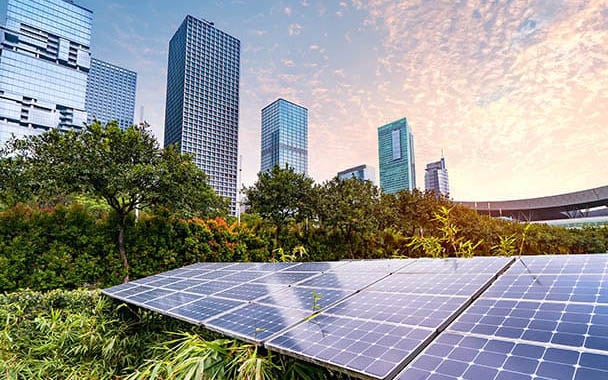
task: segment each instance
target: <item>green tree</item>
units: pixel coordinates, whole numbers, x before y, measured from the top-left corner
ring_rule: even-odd
[[[335,177],[318,188],[318,200],[316,206],[319,224],[330,231],[336,233],[341,240],[347,244],[349,252],[351,258],[355,258],[360,247],[365,241],[367,237],[373,235],[378,229],[379,225],[375,216],[380,197],[380,191],[370,182],[353,178],[345,180]]]
[[[250,212],[257,213],[263,218],[271,222],[275,229],[275,248],[278,248],[281,232],[290,222],[301,222],[310,217],[312,213],[313,192],[313,180],[304,174],[297,173],[290,167],[281,168],[276,165],[272,170],[259,173],[257,182],[250,187],[242,189],[247,199],[246,203],[250,208]]]
[[[13,194],[84,194],[104,200],[116,214],[117,244],[125,274],[124,281],[129,281],[129,266],[125,246],[125,233],[129,217],[135,209],[165,207],[189,215],[209,216],[224,212],[226,202],[218,198],[207,183],[205,174],[195,166],[190,156],[181,154],[176,147],[161,149],[146,125],[132,126],[123,131],[114,121],[104,126],[96,121],[81,132],[70,131],[63,133],[53,129],[39,136],[31,136],[21,140],[13,140],[4,153],[3,164],[12,169],[4,171],[14,182],[6,189]],[[14,200],[20,198],[13,195]]]

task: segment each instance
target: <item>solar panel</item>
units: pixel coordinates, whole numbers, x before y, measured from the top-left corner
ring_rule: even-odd
[[[336,261],[334,262],[310,262],[300,263],[295,266],[289,268],[284,271],[313,272],[324,272],[335,269],[339,268],[347,264],[347,261]]]
[[[312,277],[318,274],[314,272],[276,272],[263,277],[253,280],[254,283],[275,284],[279,284],[288,285],[295,284]]]
[[[401,273],[415,273],[438,274],[460,274],[481,273],[496,274],[506,267],[509,263],[513,262],[514,258],[500,257],[474,257],[465,259],[454,258],[436,259],[425,259],[411,260],[411,264],[404,266],[396,272]]]
[[[543,256],[523,256],[509,269],[508,274],[530,273],[539,274],[608,274],[608,260],[605,254],[588,254],[586,255],[565,255]]]
[[[584,255],[580,256],[552,256],[524,257],[516,262],[500,277],[419,356],[399,375],[396,379],[575,379],[580,380],[608,378],[608,299],[606,291],[608,255]]]
[[[279,292],[274,292],[267,296],[256,301],[257,303],[297,309],[310,312],[316,312],[329,306],[339,301],[352,294],[354,292],[345,290],[317,288],[316,289],[299,287],[295,286],[286,288]]]
[[[275,334],[301,321],[310,314],[297,310],[257,304],[249,304],[243,307],[233,310],[218,317],[205,322],[204,326],[210,329],[230,336],[234,336],[244,340],[256,343],[260,343]]]
[[[302,323],[266,343],[266,347],[272,350],[295,356],[302,359],[332,367],[356,376],[366,376],[381,379],[389,377],[399,370],[399,366],[403,361],[416,354],[417,349],[431,338],[434,330],[429,329],[417,328],[388,323],[381,323],[343,317],[326,315],[322,313],[313,318]]]
[[[336,272],[327,272],[300,283],[298,285],[302,287],[339,289],[350,290],[359,290],[365,288],[384,277],[388,275],[382,272],[360,273]]]
[[[213,317],[246,304],[245,302],[223,299],[210,296],[208,297],[202,297],[195,301],[173,309],[169,310],[171,314],[181,319],[200,325],[206,320]]]
[[[394,259],[392,260],[364,260],[350,261],[343,265],[331,269],[331,271],[338,272],[347,272],[351,273],[366,272],[371,272],[392,273],[411,263],[411,260],[404,260]]]
[[[399,294],[393,294],[364,290],[325,311],[326,314],[356,318],[379,322],[389,322],[412,326],[418,326],[437,329],[441,327],[449,321],[455,313],[466,305],[468,298],[425,295]]]
[[[462,259],[379,260],[311,263],[201,263],[159,274],[104,290],[110,296],[200,325],[225,334],[359,377],[379,379],[413,379],[547,379],[562,378],[583,380],[608,377],[608,255],[583,255],[526,257],[521,260],[501,257]]]
[[[471,336],[454,333],[443,333],[402,372],[395,379],[400,380],[459,379],[527,380],[538,379],[599,380],[608,378],[608,361],[605,355],[568,349],[538,345],[522,342],[502,340],[490,337]]]
[[[473,296],[490,283],[494,274],[483,273],[473,274],[405,274],[397,273],[382,280],[370,286],[370,289],[390,293],[402,293],[463,296]]]
[[[270,285],[264,284],[246,283],[221,292],[214,294],[218,297],[228,298],[233,299],[245,301],[252,301],[259,298],[267,296],[272,293],[277,292],[284,289],[284,286]]]

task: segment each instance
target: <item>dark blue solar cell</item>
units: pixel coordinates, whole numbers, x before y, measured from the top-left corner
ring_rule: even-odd
[[[268,275],[268,272],[258,271],[243,271],[239,272],[233,272],[227,275],[221,277],[221,281],[241,283],[246,282],[257,279],[264,276]]]
[[[496,353],[491,352],[481,352],[477,358],[476,358],[475,362],[481,365],[497,368],[502,367],[506,358],[504,355]]]
[[[466,371],[463,376],[464,379],[476,380],[485,379],[494,379],[494,378],[498,372],[498,370],[494,368],[478,365],[471,365]]]
[[[574,380],[606,380],[608,377],[608,372],[596,369],[586,368],[579,368],[576,373]]]
[[[142,292],[148,291],[154,289],[151,287],[143,286],[139,285],[141,286],[129,287],[124,290],[114,293],[114,296],[116,296],[124,299]]]
[[[587,338],[585,345],[585,347],[592,349],[607,351],[608,353],[608,335],[602,334],[604,335],[594,335]]]
[[[578,352],[562,349],[552,348],[548,348],[545,355],[545,359],[549,361],[566,364],[572,365],[577,364],[579,357]]]
[[[192,277],[192,278],[204,280],[210,280],[222,278],[236,273],[240,273],[240,272],[225,270],[218,270],[214,271],[204,272],[198,275]]]
[[[539,376],[557,380],[569,380],[573,378],[575,370],[572,365],[568,365],[552,362],[542,362],[539,367],[537,373]]]
[[[340,262],[337,261],[333,262],[312,262],[300,263],[285,270],[287,272],[291,271],[310,272],[323,272],[331,270],[342,266],[348,263],[345,260]]]
[[[111,295],[130,289],[137,288],[138,286],[137,284],[131,283],[125,283],[127,284],[122,284],[118,285],[105,289],[102,291],[104,294]]]
[[[529,358],[534,359],[538,359],[542,357],[544,353],[545,349],[539,346],[527,344],[518,344],[515,348],[512,353],[515,355]]]

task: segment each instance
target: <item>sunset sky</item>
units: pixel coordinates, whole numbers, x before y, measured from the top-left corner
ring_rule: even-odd
[[[94,56],[139,72],[136,119],[140,119],[141,105],[159,140],[163,139],[168,41],[187,14],[213,21],[217,27],[241,40],[240,152],[243,156],[243,183],[248,185],[254,182],[260,165],[260,109],[280,96],[309,108],[309,174],[319,182],[330,178],[342,169],[365,163],[377,167],[377,127],[406,115],[412,127],[416,144],[417,183],[423,185],[425,164],[440,157],[443,148],[450,176],[451,197],[458,200],[497,200],[548,195],[608,185],[608,0],[466,1],[414,0],[405,1],[359,0],[323,2],[311,0],[289,1],[192,1],[141,0],[133,1],[75,0],[94,12],[92,51]]]

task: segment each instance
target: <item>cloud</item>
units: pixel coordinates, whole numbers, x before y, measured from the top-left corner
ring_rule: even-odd
[[[295,24],[290,24],[288,28],[288,32],[290,36],[296,36],[301,34],[303,28],[302,25],[301,25],[297,23],[293,23]]]
[[[320,48],[320,46],[315,44],[311,44],[310,46],[309,44],[309,50],[319,50]]]
[[[252,31],[258,36],[262,36],[267,34],[268,32],[265,30],[256,30]]]
[[[286,7],[284,8],[284,12],[287,16],[291,16],[292,12],[292,9],[290,7]]]
[[[293,61],[289,59],[282,59],[281,61],[284,66],[289,67],[294,67],[295,65],[294,61]]]

